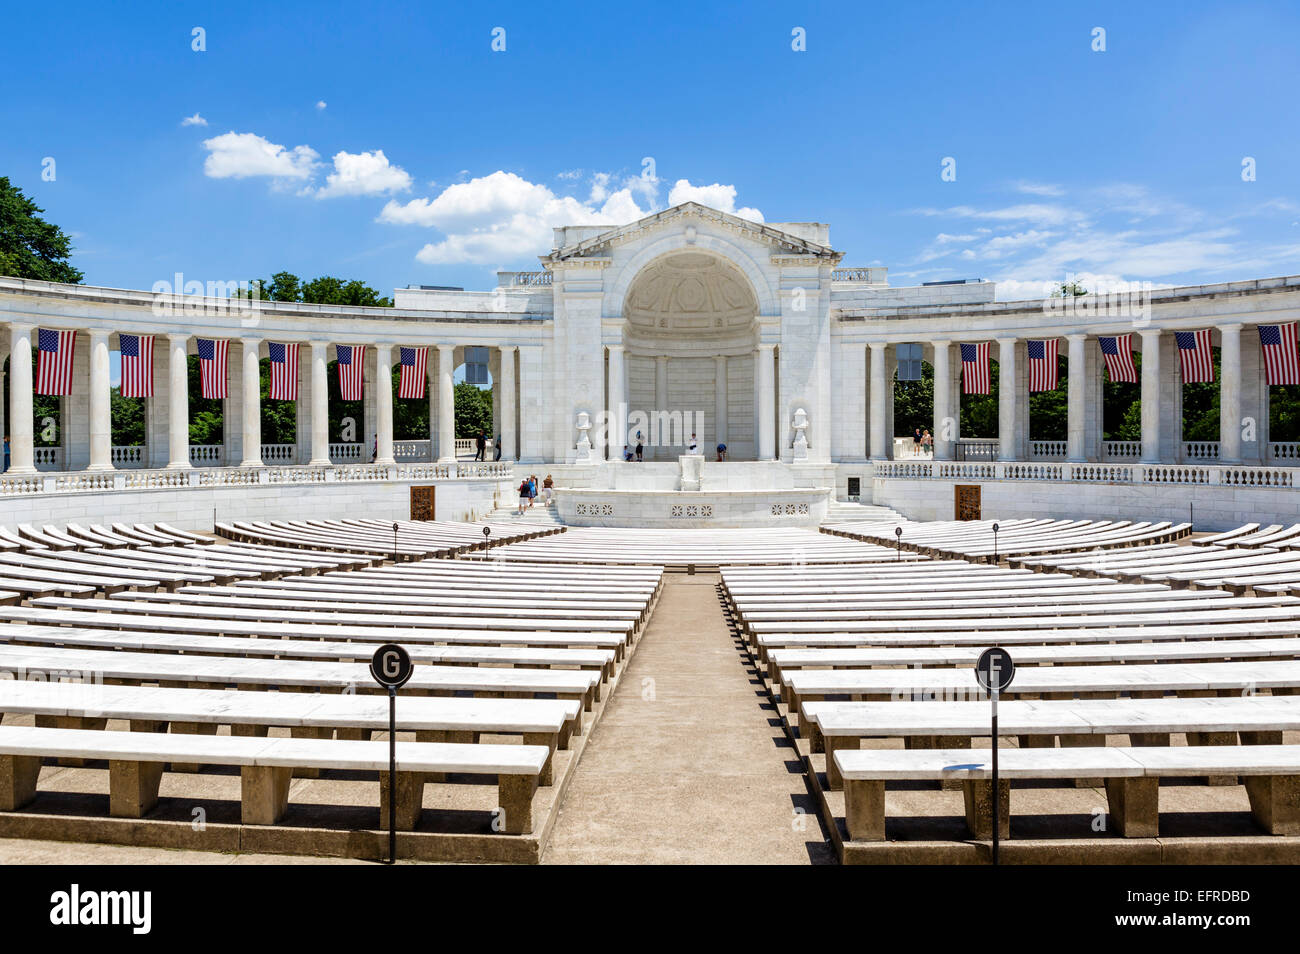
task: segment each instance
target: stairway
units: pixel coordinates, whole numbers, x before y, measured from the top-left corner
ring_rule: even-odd
[[[547,528],[564,526],[563,522],[559,519],[556,506],[545,507],[540,496],[532,508],[526,510],[522,515],[517,513],[517,506],[499,506],[483,517],[480,522],[499,524],[517,524],[529,527]]]
[[[826,516],[822,521],[822,525],[856,522],[890,522],[905,523],[906,518],[887,507],[833,499],[829,504]]]

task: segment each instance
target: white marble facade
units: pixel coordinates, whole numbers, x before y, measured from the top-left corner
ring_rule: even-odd
[[[772,461],[827,469],[843,496],[847,474],[870,482],[879,464],[893,457],[893,378],[900,344],[917,344],[935,369],[934,460],[962,458],[962,437],[991,437],[990,460],[1104,462],[1118,455],[1145,463],[1281,466],[1295,463],[1296,450],[1271,443],[1257,325],[1300,318],[1300,276],[1158,290],[1142,298],[1140,313],[1105,308],[1065,311],[1050,300],[994,302],[994,284],[980,281],[900,288],[888,286],[886,268],[844,268],[824,223],[757,223],[688,202],[623,227],[559,227],[538,271],[498,273],[498,288],[481,292],[412,287],[396,290],[394,308],[357,308],[259,302],[252,309],[233,308],[227,299],[0,279],[0,353],[28,356],[38,327],[80,330],[73,394],[65,398],[60,470],[103,470],[123,466],[103,420],[108,382],[92,359],[96,351],[116,347],[117,332],[155,334],[155,396],[149,400],[148,439],[134,466],[182,469],[191,466],[186,398],[169,385],[199,336],[230,339],[229,393],[219,466],[267,466],[252,383],[269,341],[300,342],[297,444],[275,450],[288,464],[325,466],[335,437],[324,432],[323,366],[337,344],[367,344],[365,413],[356,438],[368,450],[377,441],[382,465],[395,457],[391,404],[376,386],[402,346],[428,347],[429,460],[452,458],[451,380],[468,347],[489,348],[496,425],[508,460],[566,468],[579,462],[579,414],[590,419],[593,466],[609,468],[643,429],[648,461],[675,462],[693,433],[711,462],[716,444],[726,442],[731,461]],[[1179,364],[1172,331],[1211,328],[1223,361],[1220,440],[1193,448],[1182,441]],[[1102,365],[1096,336],[1129,333],[1143,357],[1141,441],[1121,449],[1102,440]],[[1027,341],[1055,337],[1069,364],[1069,436],[1059,447],[1034,440],[1028,430]],[[998,435],[959,435],[954,426],[962,390],[958,343],[987,341],[1003,372]],[[34,471],[31,383],[21,368],[10,374],[6,422],[16,476]],[[618,481],[572,473],[577,485],[614,487]],[[806,414],[806,449],[796,446],[796,412]]]

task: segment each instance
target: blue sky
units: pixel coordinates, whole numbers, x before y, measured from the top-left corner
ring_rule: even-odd
[[[557,8],[542,4],[314,4],[11,4],[0,44],[6,69],[0,84],[0,169],[75,237],[75,262],[90,283],[143,289],[173,277],[224,282],[288,271],[361,278],[386,293],[409,282],[491,288],[495,268],[535,269],[555,224],[624,221],[687,197],[779,221],[826,221],[847,265],[888,264],[893,285],[973,276],[1000,281],[999,298],[1036,296],[1044,283],[1073,275],[1096,287],[1119,279],[1181,284],[1300,272],[1299,5],[1278,3],[751,3],[615,4]],[[943,158],[956,159],[956,181],[940,178]],[[794,28],[806,30],[806,51],[791,50]],[[505,28],[505,52],[491,50],[495,27]],[[204,29],[205,52],[191,49],[196,26]],[[1255,181],[1241,178],[1245,157],[1254,159]],[[1105,52],[1093,50],[1096,27],[1105,29]],[[45,158],[54,159],[54,181],[41,178]]]

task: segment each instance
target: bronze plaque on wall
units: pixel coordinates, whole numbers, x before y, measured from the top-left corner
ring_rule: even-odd
[[[431,521],[435,519],[435,486],[411,486],[410,491],[410,519],[414,521]]]
[[[981,485],[954,485],[954,512],[956,520],[981,520]]]

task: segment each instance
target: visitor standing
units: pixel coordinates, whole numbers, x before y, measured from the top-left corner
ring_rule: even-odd
[[[6,473],[10,468],[11,462],[11,451],[10,438],[7,433],[4,437],[4,447],[3,451],[4,455],[3,464],[3,469]]]
[[[517,515],[522,515],[525,509],[529,496],[529,483],[527,478],[523,478],[518,489],[519,500],[518,505]]]
[[[480,429],[475,439],[476,449],[475,461],[486,461],[486,437],[484,432]]]
[[[644,448],[642,432],[638,431],[636,435],[635,458],[636,462],[643,462],[644,458],[643,457]]]
[[[688,447],[689,454],[694,455],[698,453],[698,444],[696,434],[692,433]]]
[[[933,439],[928,429],[925,429],[920,441],[923,453],[928,456],[933,454]]]
[[[554,486],[552,476],[548,474],[543,483],[544,497],[546,506],[550,506],[552,502],[553,490]]]
[[[494,461],[500,461],[502,457],[502,437],[499,433],[494,440]]]

